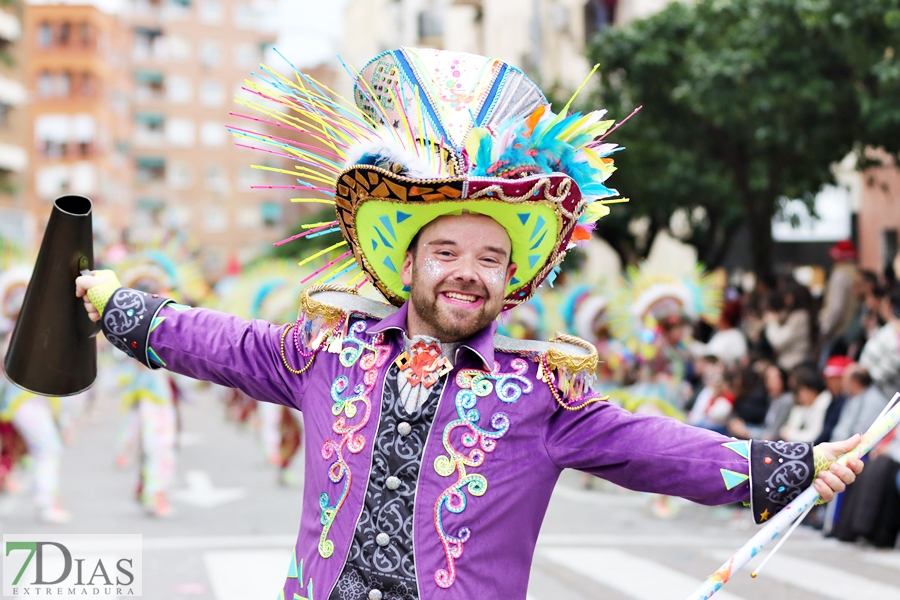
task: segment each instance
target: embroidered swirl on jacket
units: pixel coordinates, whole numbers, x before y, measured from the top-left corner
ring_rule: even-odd
[[[444,523],[444,509],[455,514],[464,513],[468,500],[466,492],[478,498],[487,492],[488,480],[480,473],[469,473],[467,469],[481,467],[487,455],[496,449],[498,440],[508,432],[510,425],[509,417],[503,412],[494,413],[489,419],[490,429],[482,427],[480,411],[476,408],[478,399],[494,392],[503,403],[514,403],[524,394],[530,393],[533,388],[532,382],[522,376],[528,371],[528,364],[525,360],[516,358],[510,363],[514,373],[501,373],[499,363],[495,362],[491,372],[479,370],[462,370],[457,375],[456,381],[460,389],[455,398],[458,419],[447,424],[442,435],[442,441],[447,454],[438,456],[434,464],[435,471],[444,478],[456,474],[456,481],[443,492],[436,501],[434,511],[435,527],[443,547],[448,568],[438,570],[433,577],[437,585],[448,589],[456,580],[456,560],[460,558],[465,544],[472,534],[468,526],[460,527],[455,535],[447,532]],[[460,428],[462,433],[454,438],[453,433]],[[456,439],[463,446],[458,449],[454,444]]]
[[[371,393],[377,383],[379,370],[387,361],[391,348],[383,343],[383,335],[376,335],[370,344],[354,336],[364,334],[367,324],[361,320],[353,325],[343,341],[344,346],[340,353],[341,365],[352,368],[358,361],[363,374],[363,381],[355,385],[351,391],[345,394],[350,386],[348,377],[343,375],[336,378],[331,386],[332,412],[336,418],[332,427],[334,433],[341,436],[339,440],[329,439],[323,443],[321,453],[325,460],[334,460],[329,469],[329,479],[335,484],[343,483],[343,487],[337,499],[332,503],[328,492],[321,493],[319,500],[321,514],[320,521],[323,528],[318,545],[318,553],[324,558],[332,557],[335,543],[327,538],[336,517],[348,495],[353,478],[344,453],[345,449],[352,454],[357,454],[365,448],[365,437],[359,433],[368,423],[371,413]],[[362,404],[362,417],[353,424],[348,424],[348,419],[354,419],[361,410],[356,404]]]
[[[799,495],[813,474],[809,466],[804,459],[811,453],[811,444],[778,441],[780,442],[768,442],[767,446],[775,453],[784,457],[783,461],[768,477],[766,481],[767,489],[767,497],[769,501],[779,506],[786,505]]]

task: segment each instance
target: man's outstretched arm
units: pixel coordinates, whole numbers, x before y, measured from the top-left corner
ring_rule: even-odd
[[[545,443],[548,452],[558,467],[583,470],[633,490],[681,496],[702,504],[713,505],[734,502],[751,502],[756,522],[762,522],[782,508],[809,485],[814,485],[824,501],[829,501],[853,481],[864,465],[859,460],[849,461],[847,466],[829,463],[859,443],[859,435],[842,442],[823,444],[814,449],[812,444],[756,441],[741,441],[680,423],[673,419],[646,415],[634,415],[610,403],[599,403],[578,412],[553,411],[547,423]]]
[[[247,321],[218,311],[186,307],[165,298],[122,287],[111,271],[82,275],[76,279],[76,296],[83,298],[86,311],[93,321],[100,322],[107,339],[120,350],[151,368],[163,368],[191,377],[239,389],[254,399],[301,408],[302,377],[309,377],[309,370],[299,376],[289,371],[282,362],[282,335],[287,326],[276,326],[259,320]],[[294,351],[285,357],[296,371],[305,366],[299,362],[310,360],[301,357]],[[285,347],[293,349],[293,342]]]

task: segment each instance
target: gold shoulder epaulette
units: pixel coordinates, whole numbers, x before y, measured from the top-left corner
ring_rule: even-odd
[[[549,367],[554,370],[561,368],[572,374],[586,372],[591,374],[595,372],[598,362],[598,356],[595,346],[577,337],[560,333],[550,341],[524,340],[512,338],[501,335],[494,335],[494,343],[495,349],[502,352],[535,357],[545,357]]]
[[[515,339],[497,335],[494,340],[496,350],[508,353],[513,353],[534,358],[539,364],[537,378],[546,383],[553,397],[562,408],[571,411],[580,410],[594,403],[609,399],[592,391],[594,375],[598,364],[598,354],[596,348],[586,341],[574,336],[558,333],[556,337],[548,342]]]
[[[354,288],[328,284],[309,287],[303,291],[301,297],[301,311],[310,319],[321,317],[326,323],[333,323],[342,319],[349,315],[354,315],[366,318],[382,319],[396,312],[397,308],[385,303],[360,296]]]

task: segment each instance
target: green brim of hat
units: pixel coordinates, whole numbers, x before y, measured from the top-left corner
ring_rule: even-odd
[[[536,287],[560,261],[574,224],[572,212],[563,210],[561,196],[571,201],[570,186],[560,185],[560,176],[536,178],[532,181],[476,180],[463,177],[435,180],[414,180],[376,167],[362,165],[346,170],[339,179],[336,191],[338,221],[358,263],[375,286],[392,304],[399,305],[409,298],[409,289],[402,284],[400,273],[411,241],[424,226],[439,217],[467,212],[489,216],[505,228],[512,243],[511,261],[518,266],[506,290],[507,308],[527,300]],[[559,197],[547,192],[555,185]],[[518,195],[511,195],[514,188]]]

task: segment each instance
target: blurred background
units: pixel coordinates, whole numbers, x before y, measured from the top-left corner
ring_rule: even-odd
[[[433,47],[497,57],[525,70],[560,110],[594,68],[600,68],[574,101],[573,110],[607,109],[619,121],[641,108],[608,139],[624,147],[609,183],[631,202],[613,205],[587,242],[573,251],[557,281],[500,320],[504,334],[544,340],[564,330],[594,343],[601,357],[595,387],[629,410],[662,414],[741,438],[823,442],[865,430],[900,385],[900,286],[897,281],[900,226],[900,0],[112,0],[80,1],[0,0],[0,276],[33,261],[54,197],[83,194],[93,201],[97,261],[189,303],[282,323],[295,318],[302,270],[295,261],[329,245],[321,238],[275,248],[271,244],[335,214],[292,201],[282,158],[236,145],[229,126],[275,133],[241,105],[262,65],[289,78],[299,69],[346,97],[353,97],[348,74],[381,52],[401,46]],[[51,440],[57,483],[49,506],[29,496],[42,451],[14,437],[36,425],[0,410],[0,466],[0,532],[143,533],[146,597],[233,600],[274,596],[283,581],[299,521],[304,449],[301,417],[294,411],[259,404],[237,392],[160,375],[152,385],[163,407],[155,409],[135,389],[138,377],[101,343],[100,378],[90,393],[45,411],[38,442]],[[532,569],[529,600],[646,599],[684,597],[753,533],[748,512],[740,507],[711,508],[631,492],[565,472],[551,501]],[[895,546],[900,526],[900,437],[880,446],[872,476],[843,514],[818,510],[758,580],[736,579],[717,598],[900,600]],[[9,331],[29,275],[0,283],[0,334]],[[147,469],[166,475],[159,492],[147,494]]]

